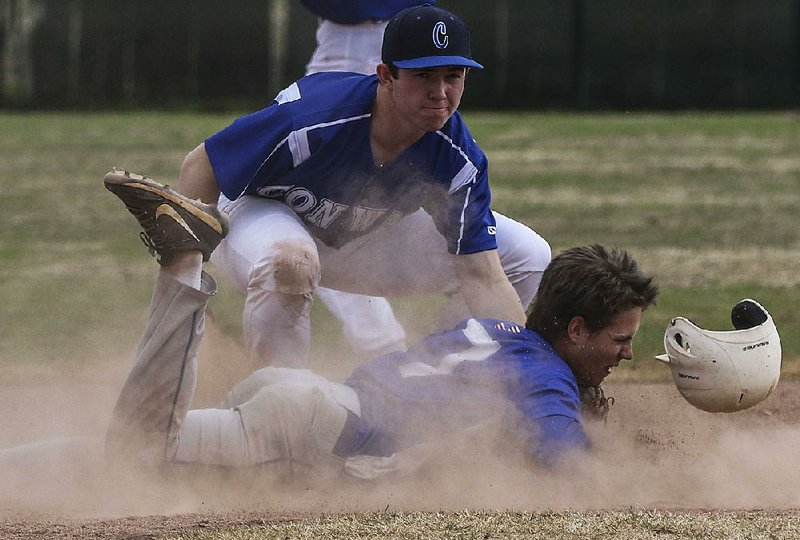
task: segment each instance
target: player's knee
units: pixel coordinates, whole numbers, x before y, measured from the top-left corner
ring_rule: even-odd
[[[304,369],[269,366],[257,370],[241,381],[230,391],[218,406],[220,408],[234,408],[244,403],[253,398],[253,396],[263,388],[276,384],[283,383],[294,383],[300,381],[304,381],[316,377],[310,370]]]
[[[286,241],[275,244],[269,255],[255,264],[251,272],[249,288],[280,292],[289,295],[307,295],[313,292],[319,283],[321,274],[319,258],[316,248],[313,243],[302,241]]]
[[[321,452],[330,454],[342,432],[347,416],[347,410],[334,399],[322,384],[313,381],[306,384],[276,383],[262,388],[246,403],[239,407],[245,426],[250,428],[255,438],[254,443],[265,448],[273,448],[288,456],[315,455]]]

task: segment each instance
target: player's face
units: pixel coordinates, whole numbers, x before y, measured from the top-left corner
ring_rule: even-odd
[[[611,324],[598,330],[590,331],[584,326],[579,334],[575,336],[575,347],[571,367],[579,384],[583,386],[597,386],[606,378],[614,367],[618,366],[621,360],[629,360],[633,358],[632,347],[632,341],[640,325],[642,309],[637,307],[622,312],[612,319]]]
[[[398,78],[392,80],[392,89],[393,101],[399,115],[417,129],[427,132],[440,130],[457,109],[464,91],[466,67],[447,66],[424,69],[399,69]]]

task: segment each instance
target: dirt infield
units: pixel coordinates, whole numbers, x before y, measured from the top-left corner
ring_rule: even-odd
[[[593,422],[587,426],[596,446],[594,455],[566,471],[554,473],[532,470],[513,457],[489,432],[468,441],[452,441],[423,460],[418,473],[370,483],[350,480],[288,487],[263,476],[221,473],[193,476],[190,482],[157,486],[124,482],[110,487],[84,475],[80,468],[56,467],[55,481],[42,481],[37,472],[54,475],[53,471],[21,471],[21,478],[30,478],[28,488],[11,490],[5,480],[0,487],[0,538],[152,538],[189,531],[212,531],[238,525],[256,525],[323,515],[367,512],[457,511],[461,510],[552,511],[645,508],[668,510],[791,510],[800,507],[800,473],[794,465],[800,460],[800,432],[796,420],[800,406],[800,382],[782,381],[770,398],[752,409],[736,414],[708,414],[690,407],[671,385],[607,384],[607,394],[616,397],[607,423]],[[6,412],[2,434],[4,447],[52,436],[100,435],[106,418],[96,411],[109,411],[116,390],[106,387],[2,387],[0,404]]]

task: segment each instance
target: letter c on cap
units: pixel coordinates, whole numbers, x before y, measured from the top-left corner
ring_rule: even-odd
[[[449,38],[447,34],[447,29],[445,23],[440,21],[435,24],[433,29],[432,36],[434,45],[439,49],[443,49],[448,46]]]

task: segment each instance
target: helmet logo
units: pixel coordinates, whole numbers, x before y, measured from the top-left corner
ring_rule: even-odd
[[[435,46],[439,49],[444,49],[448,46],[449,40],[447,33],[447,29],[445,23],[440,21],[435,24],[433,29],[432,36],[433,42]]]
[[[761,342],[750,345],[743,347],[742,351],[747,351],[758,348],[759,347],[763,347],[769,345],[769,341],[767,340]]]

